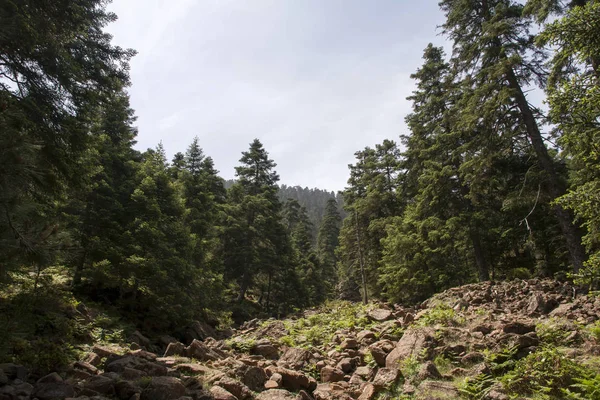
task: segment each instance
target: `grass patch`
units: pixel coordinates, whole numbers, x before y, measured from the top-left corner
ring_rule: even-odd
[[[464,317],[458,315],[454,309],[444,303],[438,303],[421,316],[415,323],[419,326],[461,326],[465,325],[466,321]]]
[[[367,316],[368,306],[344,301],[334,301],[326,303],[317,310],[317,312],[306,317],[295,320],[288,320],[284,322],[289,334],[279,339],[279,343],[283,345],[295,347],[301,347],[309,349],[331,341],[336,331],[343,329],[361,330],[372,328],[375,324]]]

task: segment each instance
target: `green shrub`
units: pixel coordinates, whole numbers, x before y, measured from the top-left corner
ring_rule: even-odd
[[[407,357],[400,361],[400,371],[402,372],[402,376],[407,380],[414,378],[418,374],[421,367],[421,363],[418,358],[414,356],[409,356],[411,357]]]
[[[468,399],[476,400],[480,400],[485,398],[491,389],[493,385],[496,381],[492,376],[484,374],[480,374],[474,377],[467,378],[458,385],[458,389],[462,396]]]
[[[567,388],[576,383],[578,379],[585,378],[585,372],[584,368],[565,356],[555,348],[547,347],[529,355],[516,363],[514,369],[498,379],[504,386],[510,394],[517,395],[545,395],[551,398],[559,398],[564,393],[563,389]]]
[[[587,329],[590,335],[595,341],[600,343],[600,319],[593,324],[589,325]]]
[[[454,309],[444,303],[439,303],[429,310],[418,319],[417,324],[421,326],[433,326],[437,325],[448,326],[460,326],[464,325],[466,321],[464,317],[458,316]]]
[[[558,346],[572,344],[567,342],[567,338],[574,329],[578,328],[567,321],[563,321],[552,318],[544,322],[541,322],[536,325],[536,333],[537,335],[543,343],[550,345]]]

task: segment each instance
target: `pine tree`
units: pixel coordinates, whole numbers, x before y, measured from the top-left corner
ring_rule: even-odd
[[[128,63],[134,52],[111,45],[111,36],[102,30],[106,25],[115,20],[116,15],[106,12],[104,0],[83,0],[75,2],[49,2],[45,1],[5,2],[0,5],[0,77],[0,183],[0,252],[11,260],[0,260],[0,280],[4,275],[3,269],[25,263],[29,264],[36,258],[46,263],[50,262],[60,241],[56,242],[57,237],[67,237],[57,222],[59,215],[57,206],[65,201],[68,189],[85,183],[85,179],[94,173],[89,151],[96,139],[89,133],[89,126],[93,124],[98,112],[98,108],[129,84]]]
[[[600,212],[600,170],[598,160],[598,150],[600,146],[600,125],[597,118],[600,113],[600,42],[590,33],[600,30],[600,3],[580,1],[561,18],[549,24],[541,36],[540,44],[549,44],[558,49],[552,61],[552,74],[547,91],[549,96],[550,117],[560,135],[560,143],[564,149],[564,156],[570,168],[570,190],[558,200],[559,205],[572,210],[580,223],[586,228],[584,243],[590,257],[578,275],[581,282],[596,287],[600,281]]]
[[[545,175],[544,188],[550,198],[555,199],[566,193],[565,183],[555,160],[547,148],[539,126],[540,111],[532,108],[523,89],[537,81],[543,84],[545,72],[543,63],[546,59],[545,53],[534,46],[534,37],[528,32],[532,21],[524,15],[523,5],[509,0],[443,0],[440,5],[446,16],[444,32],[454,41],[453,66],[472,90],[464,92],[461,121],[465,126],[473,128],[483,120],[491,129],[510,130],[514,145],[525,142],[524,137],[529,142],[540,169]],[[574,271],[580,270],[585,258],[580,235],[569,212],[559,205],[554,205],[554,212],[568,247]]]
[[[339,242],[340,227],[341,223],[341,218],[336,200],[332,198],[328,200],[326,207],[325,215],[322,220],[319,229],[317,241],[317,252],[323,273],[322,278],[325,284],[325,291],[327,296],[331,295],[337,283],[337,259],[336,252]]]
[[[280,241],[281,223],[279,214],[281,205],[277,197],[277,188],[276,184],[279,178],[273,169],[276,165],[274,161],[268,158],[268,154],[257,138],[251,143],[249,151],[243,152],[240,161],[241,165],[236,168],[237,182],[229,189],[225,213],[224,230],[222,236],[222,250],[226,278],[237,282],[239,289],[237,302],[243,301],[247,291],[252,285],[257,275],[262,271],[266,271],[268,285],[267,304],[269,301],[270,291],[275,269],[281,256],[277,251],[286,245]]]

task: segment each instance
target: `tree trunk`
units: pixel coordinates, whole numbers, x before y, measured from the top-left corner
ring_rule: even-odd
[[[74,271],[72,282],[72,286],[77,286],[81,283],[82,275],[85,263],[87,256],[87,248],[83,253],[80,260],[77,264]]]
[[[472,227],[470,227],[469,232],[473,247],[475,259],[477,267],[479,281],[482,282],[490,280],[489,267],[484,255],[480,239],[477,231]]]
[[[507,78],[509,83],[509,87],[513,89],[516,101],[527,130],[528,135],[538,160],[548,179],[548,187],[550,195],[555,199],[563,195],[567,190],[561,182],[553,161],[549,154],[532,111],[514,72],[511,67],[507,73]],[[565,238],[574,272],[576,273],[581,269],[586,258],[586,254],[581,242],[581,235],[577,227],[572,223],[573,219],[569,211],[558,205],[554,205],[553,209]]]
[[[368,301],[367,286],[366,274],[364,265],[364,261],[362,251],[360,237],[360,232],[358,220],[358,215],[356,209],[355,211],[356,233],[359,258],[361,273],[363,293],[363,304],[367,305]]]

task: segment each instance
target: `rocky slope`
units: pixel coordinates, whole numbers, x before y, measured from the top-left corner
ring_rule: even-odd
[[[90,348],[86,356],[67,370],[36,378],[20,365],[0,364],[0,399],[79,399],[166,400],[177,399],[256,400],[449,399],[486,399],[535,398],[600,399],[600,298],[577,295],[569,283],[531,280],[469,285],[445,291],[417,307],[382,304],[361,305],[346,303],[332,303],[318,310],[309,310],[296,318],[287,320],[249,321],[236,330],[220,333],[200,323],[191,326],[181,338],[163,337],[154,343],[139,333],[133,335],[131,345],[96,345]]]

